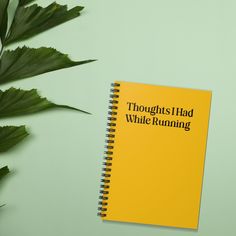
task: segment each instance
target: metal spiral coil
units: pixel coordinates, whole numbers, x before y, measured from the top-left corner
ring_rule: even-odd
[[[110,180],[112,168],[113,152],[115,140],[114,141],[115,135],[116,119],[118,107],[118,105],[117,107],[119,95],[120,89],[119,90],[120,84],[118,83],[113,83],[112,82],[111,87],[112,85],[110,98],[112,98],[113,99],[109,101],[110,104],[108,108],[109,108],[107,121],[107,127],[106,132],[107,130],[106,138],[107,138],[105,142],[106,142],[104,154],[105,154],[104,159],[102,171],[102,176],[100,188],[100,193],[98,205],[99,205],[98,210],[98,216],[102,217],[106,217],[107,215],[107,209],[109,197]]]

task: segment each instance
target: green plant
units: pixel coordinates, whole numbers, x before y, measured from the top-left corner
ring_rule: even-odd
[[[19,47],[14,50],[6,50],[7,45],[28,39],[40,33],[60,24],[70,20],[79,16],[84,7],[78,6],[68,10],[66,5],[64,6],[60,5],[55,2],[44,8],[35,4],[31,4],[34,0],[19,0],[11,25],[8,27],[8,16],[9,0],[0,0],[0,37],[1,41],[0,60],[0,85],[22,79],[31,77],[48,72],[92,62],[94,60],[76,61],[70,60],[67,55],[63,54],[52,48],[43,47],[39,48]],[[59,105],[51,102],[44,98],[40,97],[36,89],[28,90],[17,89],[12,87],[4,91],[0,90],[0,118],[29,114],[57,107],[67,108],[85,112],[76,108],[64,105]],[[0,127],[0,153],[5,152],[24,139],[28,134],[24,125],[22,126],[10,126]],[[0,168],[0,180],[10,172],[6,165],[5,167]]]

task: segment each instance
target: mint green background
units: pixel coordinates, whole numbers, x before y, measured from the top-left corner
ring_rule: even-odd
[[[0,212],[0,236],[69,236],[76,235],[87,236],[91,235],[98,236],[155,236],[207,236],[236,235],[235,221],[236,207],[235,201],[236,197],[235,182],[236,177],[235,140],[235,113],[236,39],[236,2],[232,0],[148,0],[144,1],[130,0],[116,0],[82,1],[71,0],[67,2],[70,7],[80,4],[86,7],[81,17],[40,35],[24,43],[33,47],[44,46],[52,46],[70,55],[72,59],[99,59],[94,63],[39,76],[0,87],[4,89],[12,85],[27,89],[34,87],[38,88],[41,94],[58,103],[69,104],[89,111],[94,115],[86,115],[72,111],[59,110],[7,120],[1,120],[0,124],[27,124],[32,134],[28,139],[8,153],[1,155],[1,165],[9,165],[12,173],[0,188],[0,203],[8,203]],[[195,231],[172,228],[108,222],[102,222],[96,215],[103,149],[105,137],[106,119],[110,83],[115,80],[123,80],[165,85],[206,89],[213,90],[213,95],[201,206],[199,230]],[[49,2],[42,0],[38,3],[45,5]],[[57,1],[62,4],[68,1]]]

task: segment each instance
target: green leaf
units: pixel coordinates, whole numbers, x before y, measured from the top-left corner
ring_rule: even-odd
[[[69,59],[67,55],[59,52],[56,49],[43,47],[37,49],[25,47],[21,48],[18,48],[14,50],[5,50],[0,61],[0,84],[1,84],[17,80],[34,76],[48,72],[61,69],[75,66],[87,63],[94,61],[94,60],[77,61],[73,61]]]
[[[63,6],[58,4],[54,2],[45,8],[41,7],[36,4],[34,4],[28,7],[21,7],[23,6],[18,7],[12,24],[10,29],[10,33],[6,40],[6,44],[9,44],[18,41],[24,40],[36,35],[55,26],[59,25],[63,23],[79,16],[81,10],[84,8],[80,6],[75,7],[70,10],[67,10],[67,5]],[[21,5],[27,2],[32,2],[30,1],[22,1]]]
[[[36,0],[19,0],[19,6],[23,6],[28,4]]]
[[[0,180],[4,177],[10,172],[7,166],[0,168]]]
[[[9,4],[9,0],[0,0],[0,38],[2,43],[4,42],[7,29],[7,24],[8,18],[7,9]]]
[[[36,89],[29,90],[25,90],[19,89],[11,88],[3,92],[3,91],[0,90],[0,118],[15,116],[31,114],[37,112],[45,110],[51,108],[66,108],[76,110],[78,111],[87,113],[87,112],[68,106],[64,105],[60,105],[53,103],[49,101],[45,98],[40,97]]]
[[[8,150],[15,145],[20,142],[27,136],[28,136],[28,132],[26,131],[25,126],[18,126],[20,127],[12,126],[7,126],[3,127],[0,127],[0,153]]]

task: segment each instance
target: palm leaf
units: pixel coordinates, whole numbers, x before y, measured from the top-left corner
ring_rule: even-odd
[[[20,142],[27,136],[28,136],[28,132],[26,131],[25,126],[18,126],[20,127],[12,126],[7,126],[3,127],[0,127],[0,153],[8,150],[15,145]]]
[[[0,84],[2,84],[42,74],[47,72],[75,66],[91,62],[95,60],[74,61],[70,60],[67,55],[59,52],[56,49],[43,47],[37,49],[25,47],[4,51],[6,46],[12,43],[27,39],[47,30],[79,16],[83,7],[78,6],[68,10],[66,5],[65,7],[54,2],[45,8],[41,7],[36,4],[26,6],[36,0],[20,0],[14,16],[13,21],[8,32],[8,16],[7,11],[10,0],[0,0],[0,34],[1,46],[0,55]],[[87,112],[65,105],[59,105],[51,102],[44,98],[40,97],[36,89],[26,90],[11,88],[5,91],[0,90],[0,118],[24,115],[42,111],[47,109],[58,108],[67,108],[87,113]],[[0,126],[0,153],[8,150],[20,142],[29,135],[24,126]],[[5,167],[0,168],[0,180],[10,172],[6,165]]]
[[[19,6],[23,6],[28,4],[36,0],[19,0]]]
[[[10,172],[7,166],[0,168],[0,180]]]
[[[4,42],[7,29],[7,24],[8,18],[7,9],[9,4],[9,0],[0,0],[0,38],[2,43]]]
[[[87,63],[94,61],[94,60],[77,61],[73,61],[69,59],[67,55],[59,52],[56,49],[43,47],[37,49],[25,47],[21,48],[18,48],[14,50],[5,50],[0,61],[0,84],[1,84],[17,80],[34,76],[48,72],[61,69],[75,66]]]
[[[76,110],[81,112],[88,113],[87,112],[68,106],[64,105],[60,105],[53,103],[49,101],[45,98],[40,97],[36,89],[28,90],[26,90],[11,88],[3,92],[3,91],[0,90],[0,118],[2,118],[22,115],[26,115],[42,111],[47,109],[54,108],[66,108]]]
[[[63,23],[79,16],[81,10],[84,8],[80,6],[75,7],[70,10],[67,10],[67,5],[63,6],[58,4],[54,2],[45,8],[41,7],[36,4],[34,4],[28,7],[18,6],[17,10],[7,38],[6,39],[6,45],[14,42],[24,40],[36,35],[40,33],[53,27]],[[21,5],[27,2],[32,2],[30,1],[22,1]]]

